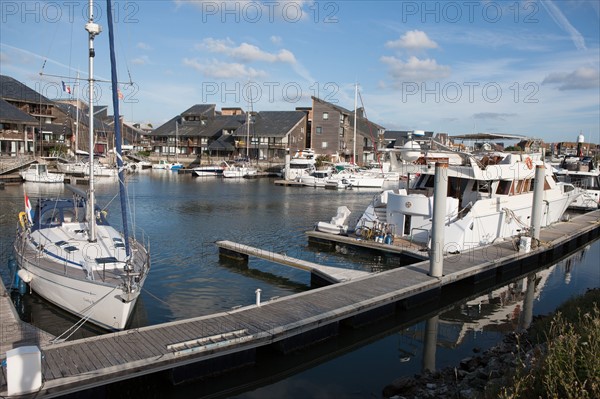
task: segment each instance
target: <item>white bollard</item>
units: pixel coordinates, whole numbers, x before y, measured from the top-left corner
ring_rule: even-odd
[[[7,392],[8,396],[19,395],[34,392],[40,389],[42,385],[41,358],[41,352],[37,346],[23,346],[6,352],[7,362]]]
[[[256,292],[256,306],[259,307],[261,306],[261,289],[259,288],[260,289],[256,289],[255,294]]]

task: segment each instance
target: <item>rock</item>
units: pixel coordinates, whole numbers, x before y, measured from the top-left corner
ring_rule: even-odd
[[[413,391],[416,384],[415,380],[411,377],[402,377],[393,381],[391,384],[384,387],[382,394],[385,398],[390,398],[397,395],[410,393]]]

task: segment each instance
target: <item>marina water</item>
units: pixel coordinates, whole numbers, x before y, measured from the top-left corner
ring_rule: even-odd
[[[215,313],[254,303],[256,289],[261,288],[263,300],[309,290],[310,275],[306,272],[252,258],[247,266],[220,258],[214,241],[228,240],[326,265],[376,272],[402,266],[398,258],[344,248],[309,245],[304,233],[320,221],[328,221],[343,204],[353,211],[350,219],[358,217],[379,189],[332,190],[277,186],[271,178],[245,179],[198,178],[169,171],[150,170],[128,176],[128,188],[136,233],[144,232],[151,240],[152,268],[132,317],[130,328],[140,327]],[[250,398],[353,398],[380,397],[383,387],[397,378],[421,372],[423,365],[423,346],[426,319],[439,315],[435,368],[454,366],[462,359],[497,344],[507,332],[523,327],[523,300],[528,278],[536,284],[533,315],[547,314],[572,296],[584,293],[589,288],[600,287],[600,241],[596,241],[552,265],[546,265],[531,276],[517,276],[502,282],[488,281],[474,286],[470,284],[445,292],[438,303],[400,313],[396,316],[363,328],[344,332],[336,339],[287,355],[261,353],[256,366],[207,380],[173,387],[165,377],[143,377],[103,387],[108,397],[200,397],[204,396]],[[25,190],[33,203],[40,196],[61,196],[65,189],[62,184],[7,185],[0,193],[0,274],[5,285],[10,288],[12,279],[6,265],[12,252],[18,213],[23,209],[23,197]],[[20,295],[13,291],[13,300],[23,319],[56,336],[60,335],[77,322],[77,318],[49,304],[34,294]],[[118,225],[117,182],[109,178],[96,183],[98,205],[105,207],[113,224]],[[103,330],[86,325],[75,332],[70,339],[103,334]],[[393,188],[395,183],[386,183],[386,188]]]

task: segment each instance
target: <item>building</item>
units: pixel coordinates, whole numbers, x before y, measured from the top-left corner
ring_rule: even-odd
[[[54,125],[55,113],[54,102],[22,83],[6,75],[0,75],[0,99],[4,100],[0,117],[1,130],[0,143],[3,152],[14,156],[18,153],[32,153],[43,154],[58,143],[64,142],[66,137],[60,126]],[[26,117],[22,114],[27,114],[30,118]]]
[[[221,111],[216,111],[216,104],[196,104],[157,128],[151,133],[152,139],[152,150],[156,155],[165,156],[174,155],[193,156],[201,158],[205,156],[213,156],[229,158],[247,157],[251,159],[269,160],[283,158],[290,145],[290,141],[301,142],[306,130],[306,113],[299,111],[267,111],[246,113],[240,108],[225,108],[225,114]]]
[[[19,153],[26,153],[43,156],[54,155],[74,155],[78,149],[87,152],[89,139],[89,123],[88,119],[89,107],[86,103],[75,99],[62,99],[55,101],[51,100],[20,82],[6,75],[0,75],[0,150],[2,154],[15,155]],[[94,127],[95,153],[106,155],[114,140],[112,122],[107,112],[108,106],[99,106],[95,108]]]
[[[355,111],[350,111],[344,108],[325,101],[313,96],[311,135],[311,146],[317,154],[330,156],[341,161],[351,162],[355,157],[357,164],[366,164],[376,160],[376,154],[380,141],[383,141],[384,128],[364,118],[364,110],[360,108],[356,110],[356,135],[354,127]]]
[[[0,98],[0,155],[7,155],[14,156],[28,152],[32,149],[34,131],[39,125],[39,121],[30,115],[4,100]]]

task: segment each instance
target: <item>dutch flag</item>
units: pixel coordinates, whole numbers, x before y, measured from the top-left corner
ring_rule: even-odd
[[[30,224],[32,224],[32,209],[31,204],[29,198],[25,192],[24,198],[25,204],[25,210]]]

